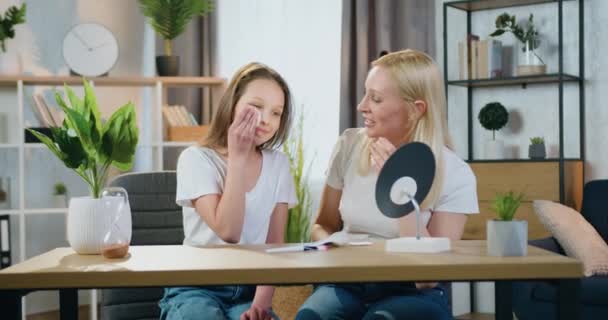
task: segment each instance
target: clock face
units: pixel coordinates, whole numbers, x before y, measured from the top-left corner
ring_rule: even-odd
[[[83,76],[98,76],[107,73],[113,67],[117,60],[118,56],[118,44],[116,39],[110,31],[104,26],[94,23],[83,23],[75,26],[65,35],[63,43],[63,54],[65,62],[72,71]]]

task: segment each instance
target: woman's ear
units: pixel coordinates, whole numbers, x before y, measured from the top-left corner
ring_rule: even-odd
[[[421,100],[415,100],[414,102],[414,106],[416,110],[418,118],[421,118],[426,113],[427,109],[427,104],[425,101]]]

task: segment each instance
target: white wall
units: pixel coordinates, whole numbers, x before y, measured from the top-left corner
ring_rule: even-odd
[[[585,143],[586,151],[585,180],[608,178],[608,144],[606,140],[608,117],[608,106],[605,102],[608,97],[608,60],[604,57],[608,56],[608,29],[600,27],[608,23],[608,2],[600,0],[586,0],[585,5],[585,54],[586,92]],[[509,151],[508,156],[514,158],[526,158],[530,136],[544,136],[548,145],[548,157],[558,156],[558,92],[557,85],[538,86],[484,89],[475,89],[473,109],[475,118],[484,104],[491,101],[501,101],[510,112],[513,121],[497,134],[497,138],[504,140]],[[486,39],[493,30],[495,16],[506,11],[522,19],[533,13],[543,40],[541,51],[543,58],[548,65],[548,72],[557,72],[557,4],[549,4],[484,11],[473,14],[472,32]],[[467,139],[466,90],[449,87],[449,124],[459,155],[467,157]],[[566,72],[578,75],[578,1],[564,2],[564,67]],[[579,157],[579,137],[578,88],[569,84],[565,89],[564,104],[565,125],[564,152],[566,157]],[[466,15],[462,12],[448,8],[448,73],[453,80],[458,76],[457,52],[457,42],[466,39]],[[443,65],[443,0],[436,0],[436,14],[437,60]],[[494,308],[493,286],[482,283],[476,295],[479,308],[483,312],[492,312]],[[483,142],[491,137],[491,133],[482,128],[474,118],[473,138],[474,158],[483,157]],[[458,295],[455,308],[468,311],[468,294]],[[505,45],[513,45],[515,41],[511,35],[503,35],[500,39]]]
[[[217,50],[217,71],[219,76],[229,79],[240,66],[252,61],[262,62],[277,70],[287,81],[292,91],[297,112],[303,108],[305,119],[304,126],[307,162],[313,161],[310,175],[313,198],[319,198],[320,188],[324,181],[324,171],[328,163],[332,148],[338,137],[340,68],[341,20],[341,1],[253,0],[218,1]]]

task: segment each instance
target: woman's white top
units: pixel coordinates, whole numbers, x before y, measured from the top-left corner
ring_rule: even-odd
[[[326,184],[335,189],[342,190],[342,194],[339,209],[344,226],[344,231],[348,233],[365,233],[373,237],[390,238],[399,238],[399,231],[398,220],[384,216],[377,207],[375,199],[375,187],[378,174],[372,170],[366,176],[362,176],[357,173],[365,135],[365,129],[359,128],[346,130],[340,137],[334,148],[327,173]],[[422,221],[427,226],[433,212],[450,212],[464,214],[475,214],[479,212],[476,188],[476,179],[470,167],[452,151],[444,147],[443,156],[445,174],[443,187],[438,201],[428,209],[421,212]]]
[[[218,153],[211,149],[204,147],[193,146],[184,150],[180,155],[177,166],[177,180],[176,203],[182,207],[184,231],[185,235],[184,244],[195,246],[225,243],[205,222],[193,207],[192,201],[204,195],[217,194],[223,194],[227,169],[227,163]],[[291,174],[287,157],[282,152],[275,150],[262,150],[262,168],[258,179],[253,189],[246,193],[244,222],[239,244],[262,244],[266,242],[271,216],[277,203],[287,203],[291,209],[297,202],[293,178]]]

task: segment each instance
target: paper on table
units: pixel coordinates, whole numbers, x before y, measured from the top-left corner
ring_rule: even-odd
[[[360,246],[371,245],[373,242],[367,241],[369,237],[367,234],[349,234],[343,231],[335,232],[327,238],[317,241],[288,246],[267,249],[266,252],[270,253],[291,252],[298,252],[312,250],[319,250],[327,246],[348,246],[346,245]]]

